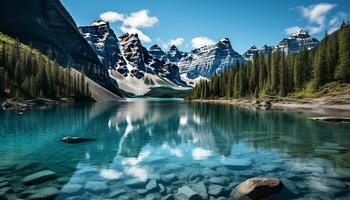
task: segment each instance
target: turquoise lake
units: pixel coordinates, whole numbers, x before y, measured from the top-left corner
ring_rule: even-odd
[[[54,199],[163,199],[176,195],[179,188],[186,185],[191,187],[205,199],[227,198],[232,188],[246,179],[261,176],[271,176],[281,179],[285,186],[281,193],[272,196],[267,199],[350,199],[350,125],[319,122],[308,119],[311,117],[332,114],[347,116],[349,112],[325,111],[316,112],[280,111],[254,111],[230,105],[187,103],[180,100],[147,101],[140,99],[119,103],[78,104],[54,106],[43,109],[37,108],[28,110],[21,116],[14,111],[0,111],[0,199],[35,199],[35,194],[45,193],[45,188],[57,189],[59,193]],[[57,177],[38,184],[24,185],[22,181],[27,176],[43,170],[49,170],[56,173]],[[64,136],[95,137],[96,141],[77,144],[68,144],[60,141]]]

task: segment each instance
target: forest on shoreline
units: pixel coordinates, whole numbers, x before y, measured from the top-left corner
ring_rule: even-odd
[[[255,55],[251,62],[245,63],[236,63],[235,67],[226,70],[219,74],[212,76],[210,80],[201,80],[187,97],[187,99],[206,99],[251,97],[260,98],[268,96],[275,96],[284,97],[288,96],[301,97],[307,97],[318,96],[329,93],[331,90],[340,95],[350,87],[350,25],[343,23],[339,30],[329,35],[326,33],[324,39],[320,42],[319,46],[311,50],[305,49],[298,53],[292,53],[287,55],[283,52],[279,50],[267,55]]]
[[[65,67],[60,66],[57,62],[49,57],[42,54],[39,51],[21,43],[17,40],[0,33],[0,99],[16,97],[25,99],[32,98],[45,98],[57,100],[60,100],[64,98],[80,101],[92,101],[88,83],[85,80],[84,70],[80,73],[73,73],[69,66]]]

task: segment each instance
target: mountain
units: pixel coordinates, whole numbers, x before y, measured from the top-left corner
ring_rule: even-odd
[[[152,46],[151,46],[149,50],[149,53],[153,58],[161,60],[165,60],[167,58],[163,57],[166,56],[165,52],[156,44]]]
[[[269,46],[265,45],[260,49],[259,49],[254,45],[243,54],[243,57],[247,60],[252,60],[253,56],[259,53],[263,55],[266,55],[275,51],[278,49],[285,53],[285,54],[294,53],[300,52],[303,48],[310,50],[318,46],[319,42],[316,38],[312,38],[307,31],[300,29],[287,38],[284,38],[278,45],[274,46]]]
[[[228,38],[224,38],[214,45],[208,45],[198,49],[193,50],[190,52],[186,52],[184,53],[179,51],[176,46],[171,46],[168,52],[160,58],[167,61],[179,65],[180,73],[183,74],[183,78],[187,78],[191,80],[201,77],[206,78],[210,78],[214,74],[219,72],[225,69],[233,67],[237,61],[242,62],[245,60],[240,54],[233,50],[230,42]]]
[[[259,49],[254,45],[243,54],[242,55],[246,60],[250,60],[255,56],[253,55],[257,55],[259,53],[263,55],[271,54],[273,52],[274,48],[274,46],[269,46],[265,45],[260,49]]]
[[[174,45],[172,45],[167,52],[166,57],[168,62],[174,63],[176,64],[180,61],[183,56],[183,53],[179,51],[177,47]]]
[[[120,49],[119,43],[116,36],[114,32],[110,27],[109,23],[100,20],[91,24],[91,26],[83,26],[79,27],[79,30],[83,35],[98,56],[98,57],[106,69],[115,69],[119,66],[125,66],[126,64],[122,56]]]
[[[59,0],[33,0],[29,2],[26,0],[0,0],[0,32],[17,39],[21,42],[38,50],[52,59],[57,61],[61,66],[70,66],[80,72],[84,67],[84,72],[88,78],[117,95],[123,96],[117,86],[116,82],[110,79],[108,71],[103,66],[93,50],[80,33],[73,19],[60,2]]]
[[[165,54],[157,44],[151,48],[149,52],[142,44],[137,34],[125,34],[117,38],[109,24],[102,21],[97,21],[88,26],[79,27],[79,29],[85,38],[99,57],[104,66],[110,72],[110,77],[117,81],[120,88],[125,92],[133,96],[138,96],[145,95],[151,91],[158,87],[164,87],[170,90],[179,90],[189,89],[188,85],[183,81],[181,79],[178,66],[162,59]]]
[[[319,42],[316,38],[312,38],[308,33],[308,32],[301,29],[296,32],[292,34],[289,38],[284,38],[276,47],[287,54],[290,53],[300,52],[303,48],[309,49],[308,50],[312,49],[318,45],[320,43]]]

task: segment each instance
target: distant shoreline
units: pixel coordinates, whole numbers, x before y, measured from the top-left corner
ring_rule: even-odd
[[[274,98],[250,99],[246,98],[236,99],[201,99],[189,100],[192,102],[209,103],[228,104],[240,106],[245,107],[256,108],[255,103],[257,100],[261,102],[266,101],[271,101],[272,105],[272,109],[327,109],[346,110],[350,110],[350,95],[342,95],[340,96],[327,96],[316,98],[305,98],[301,99],[295,98],[277,98],[279,97]]]

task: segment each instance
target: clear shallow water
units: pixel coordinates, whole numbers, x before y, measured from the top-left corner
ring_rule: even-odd
[[[142,101],[138,100],[125,103],[108,103],[65,105],[44,109],[29,110],[22,117],[13,112],[0,112],[0,188],[8,187],[12,188],[3,195],[9,198],[28,197],[42,188],[53,187],[61,191],[57,199],[159,199],[169,194],[176,194],[179,187],[187,185],[198,190],[198,185],[203,183],[208,191],[214,185],[222,184],[222,191],[215,196],[227,196],[232,187],[246,179],[258,176],[271,176],[280,178],[288,188],[268,199],[350,199],[350,126],[317,122],[306,119],[319,114],[305,114],[298,112],[256,112],[228,105],[198,104],[189,104],[179,101]],[[27,187],[22,184],[22,179],[26,176],[45,169],[51,170],[58,174],[58,179]],[[98,141],[72,145],[60,142],[59,139],[67,135],[94,138]],[[145,189],[150,180],[156,180],[157,184],[156,189]],[[200,194],[207,195],[204,189]]]

